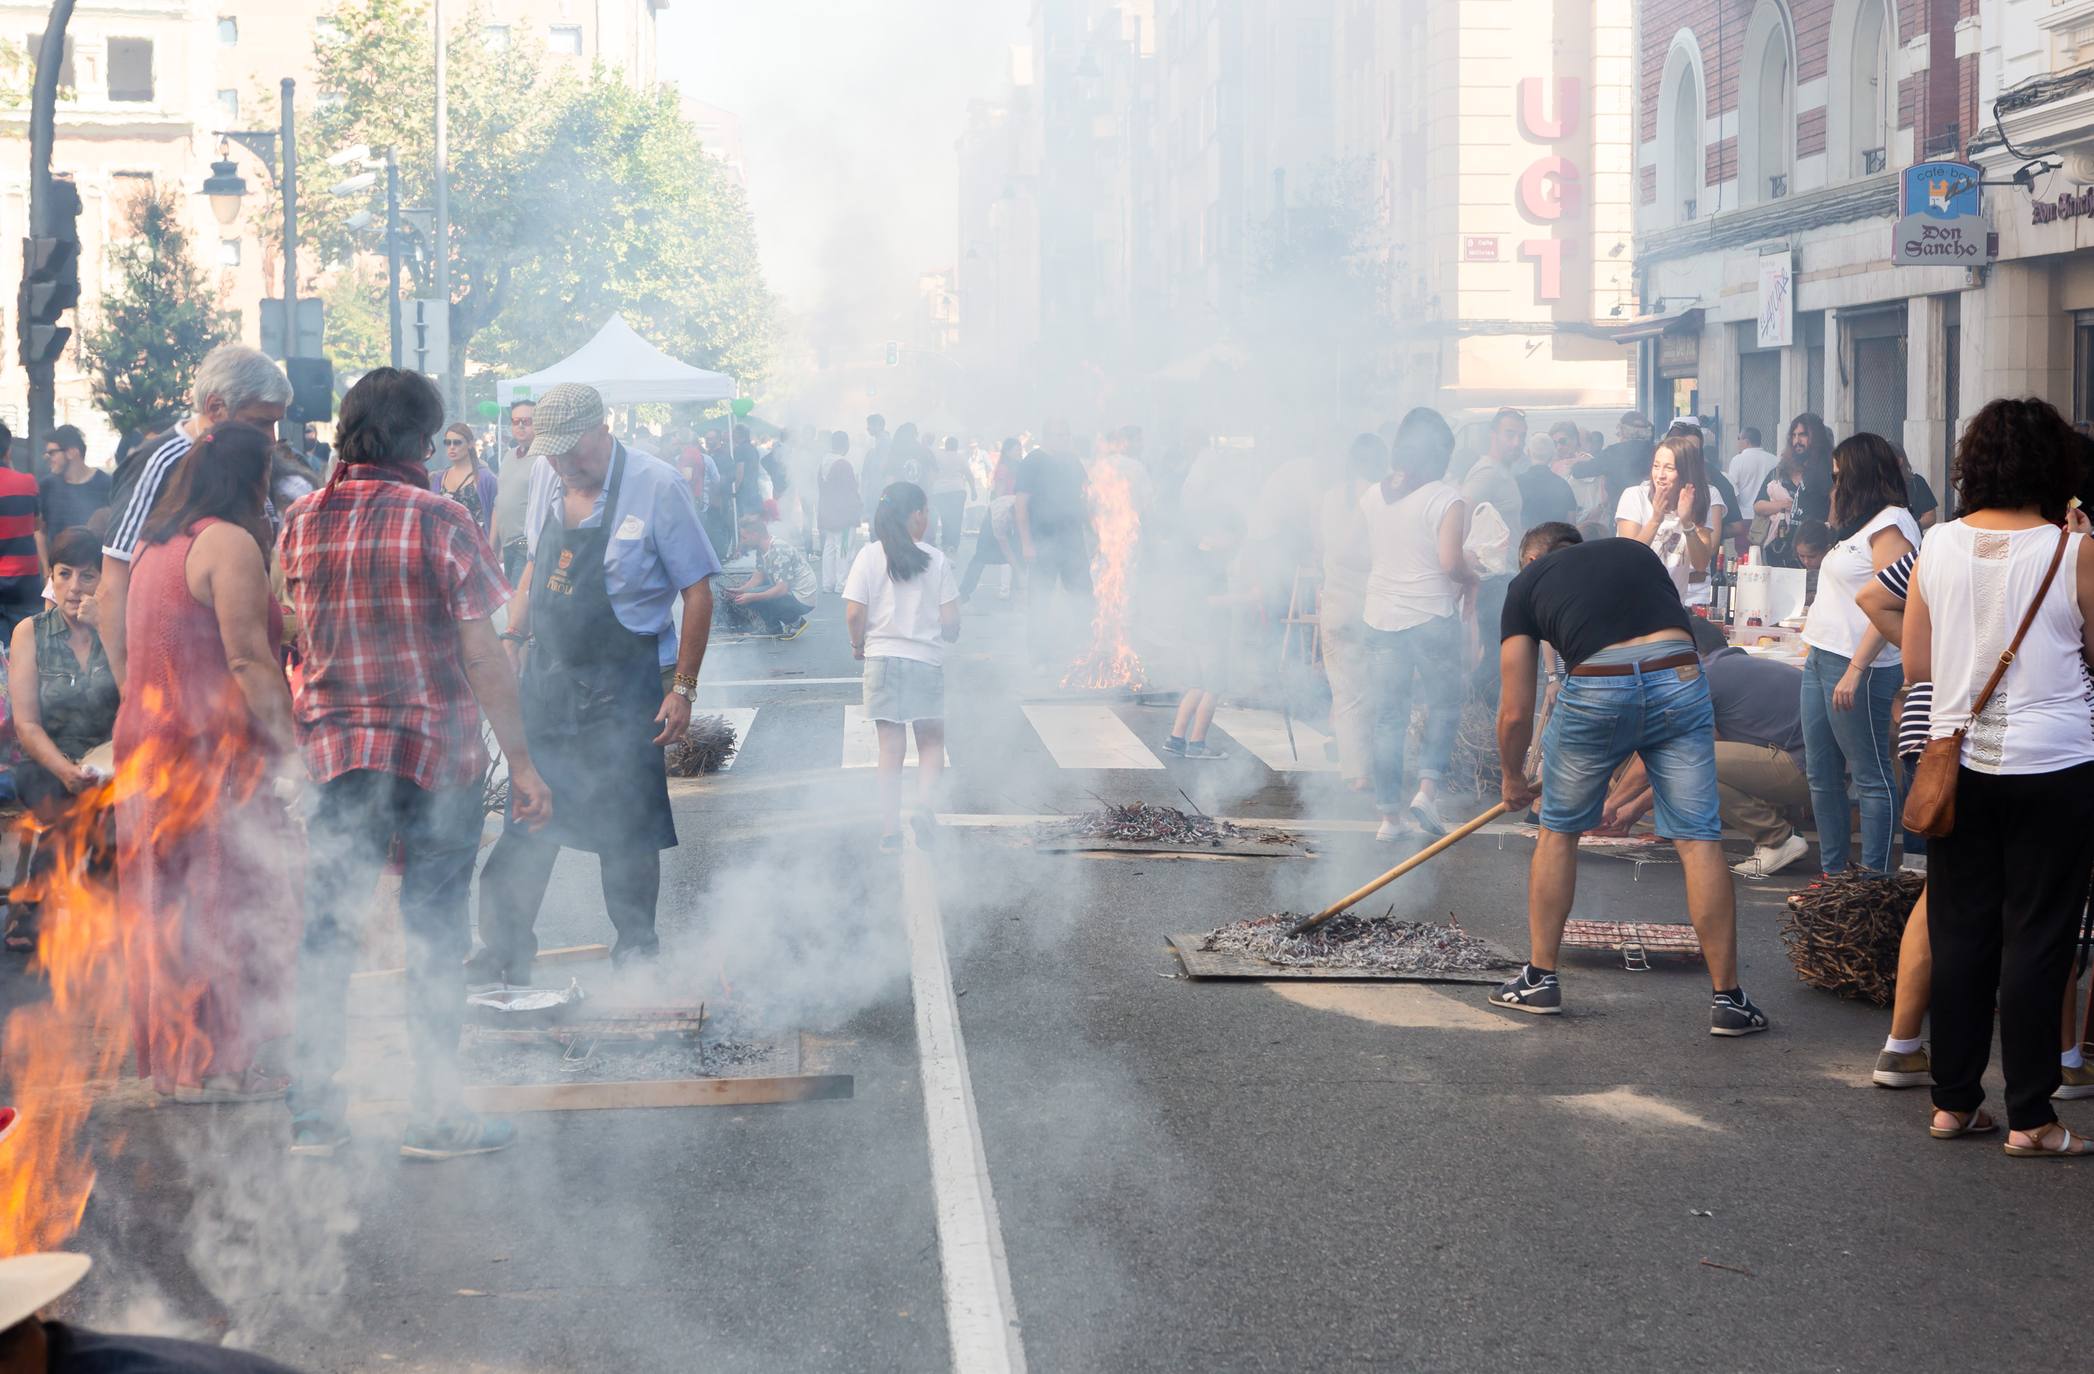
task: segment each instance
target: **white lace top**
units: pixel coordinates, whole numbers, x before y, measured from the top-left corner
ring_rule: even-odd
[[[2057,545],[2060,531],[2049,525],[2018,531],[1980,530],[1960,520],[1937,526],[1926,538],[1916,573],[1931,616],[1933,693],[1929,737],[1948,736],[1967,721],[1972,706],[2032,602]],[[2042,607],[2000,687],[1964,741],[1963,766],[1991,775],[2055,772],[2094,759],[2094,735],[2081,665],[2083,614],[2077,600],[2075,568],[2088,540],[2074,536]]]

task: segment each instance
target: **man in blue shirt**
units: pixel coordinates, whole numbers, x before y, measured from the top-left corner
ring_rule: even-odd
[[[654,957],[661,851],[678,843],[668,803],[663,748],[686,732],[712,618],[711,577],[721,569],[688,486],[674,468],[611,437],[599,393],[587,386],[562,383],[538,398],[531,455],[535,465],[525,521],[530,555],[504,637],[521,661],[524,726],[533,760],[554,794],[556,820],[535,832],[508,823],[482,874],[479,920],[483,948],[468,961],[468,983],[529,984],[536,952],[535,921],[557,852],[564,846],[597,853],[606,907],[617,934],[613,962]]]

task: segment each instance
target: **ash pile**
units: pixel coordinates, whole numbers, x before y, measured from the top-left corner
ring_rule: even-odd
[[[733,758],[738,748],[737,733],[724,715],[712,714],[693,717],[684,738],[669,743],[665,750],[667,771],[673,777],[692,777],[719,771]]]
[[[1447,924],[1364,917],[1347,912],[1300,936],[1289,936],[1289,930],[1304,918],[1302,913],[1275,913],[1227,925],[1206,934],[1199,947],[1204,951],[1240,954],[1281,966],[1356,969],[1378,973],[1415,974],[1475,973],[1514,967],[1499,950],[1451,922]]]
[[[565,989],[511,987],[470,994],[460,1056],[461,1073],[469,1083],[514,1085],[562,1082],[637,1082],[677,1079],[786,1075],[798,1072],[796,1036],[765,1036],[742,1015],[711,1016],[703,1003],[668,1006],[607,1005],[590,999],[572,979]]]
[[[1234,843],[1298,845],[1298,837],[1286,831],[1234,825],[1200,813],[1189,814],[1179,809],[1136,802],[1118,805],[1109,804],[1074,817],[1041,825],[1037,833],[1039,839],[1059,841],[1072,840],[1162,844],[1191,849],[1204,847],[1218,849]]]

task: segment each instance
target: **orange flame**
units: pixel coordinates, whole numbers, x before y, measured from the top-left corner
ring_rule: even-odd
[[[1093,468],[1089,476],[1097,551],[1093,559],[1094,613],[1090,646],[1061,679],[1062,687],[1079,689],[1140,688],[1146,681],[1143,665],[1127,639],[1133,560],[1141,528],[1131,482],[1109,459]]]
[[[123,837],[158,851],[184,842],[233,798],[251,796],[262,779],[263,761],[241,719],[204,757],[169,745],[140,745],[119,764],[116,778],[82,792],[37,841],[52,860],[48,872],[13,895],[40,901],[38,942],[29,970],[49,983],[48,999],[13,1010],[0,1030],[0,1054],[19,1115],[18,1129],[0,1149],[0,1258],[57,1248],[79,1228],[97,1176],[87,1130],[94,1101],[111,1087],[142,1026],[154,1064],[201,1065],[210,1061],[211,1043],[192,1013],[208,990],[184,968],[178,921],[142,919],[134,904],[118,902],[110,868],[112,817],[118,807],[145,800],[162,821],[155,833]],[[157,693],[147,693],[140,702],[149,718],[164,706]],[[133,1019],[134,993],[150,988],[142,1018]],[[123,1148],[120,1132],[98,1142],[106,1155]],[[41,828],[25,820],[23,843]]]

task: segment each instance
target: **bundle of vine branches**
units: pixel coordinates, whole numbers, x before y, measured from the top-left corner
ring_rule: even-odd
[[[1464,703],[1445,780],[1446,786],[1452,791],[1494,798],[1499,793],[1502,781],[1496,732],[1496,710],[1481,698],[1472,698]],[[1413,712],[1413,728],[1422,739],[1425,729],[1425,707],[1416,707]]]
[[[670,776],[689,777],[719,771],[735,754],[739,744],[734,729],[723,715],[714,714],[693,717],[685,737],[666,747],[667,768]]]
[[[1896,978],[1899,947],[1903,928],[1925,884],[1923,875],[1901,870],[1888,875],[1849,874],[1830,879],[1791,898],[1780,934],[1801,982],[1846,998],[1863,998],[1881,1007],[1891,1000]]]

